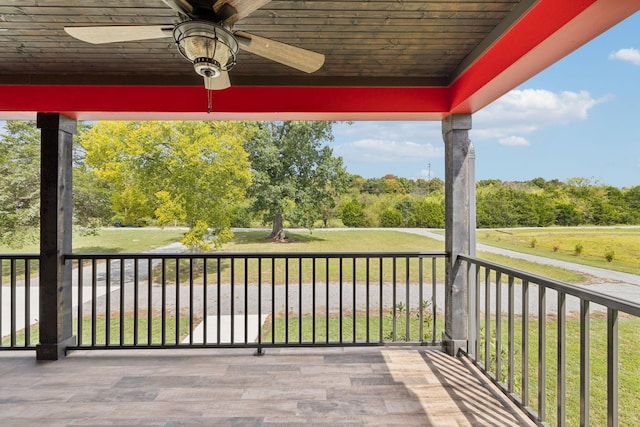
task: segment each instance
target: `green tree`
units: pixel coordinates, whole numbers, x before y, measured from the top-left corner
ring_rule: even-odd
[[[290,219],[294,223],[309,228],[327,212],[323,209],[333,209],[337,197],[347,190],[348,176],[339,157],[333,157],[332,149],[324,144],[333,140],[332,128],[333,122],[321,121],[284,121],[282,122],[261,122],[257,124],[257,131],[245,144],[245,148],[249,154],[253,176],[253,182],[249,190],[253,203],[254,211],[263,213],[264,222],[272,221],[271,239],[280,241],[286,239],[284,228],[284,219]]]
[[[7,121],[0,136],[0,243],[6,244],[12,247],[20,247],[29,242],[37,239],[40,214],[40,134],[34,121]]]
[[[242,144],[250,135],[252,127],[244,122],[101,122],[82,134],[80,139],[87,152],[86,161],[89,166],[95,168],[99,176],[109,182],[114,188],[113,206],[128,218],[138,220],[155,214],[160,225],[178,221],[187,223],[190,228],[182,242],[193,250],[210,250],[212,245],[217,247],[231,238],[230,224],[234,207],[244,199],[246,189],[250,183],[250,172],[247,153],[242,149]]]
[[[346,227],[361,227],[365,226],[365,217],[363,205],[355,199],[352,199],[346,203],[342,206],[341,213],[341,219],[343,223]]]
[[[416,227],[433,228],[444,228],[445,222],[445,213],[444,198],[441,196],[436,196],[434,197],[422,198],[415,203],[415,205],[411,220],[411,225]]]
[[[383,227],[398,227],[402,226],[403,217],[401,212],[395,208],[386,208],[380,215],[380,225]]]

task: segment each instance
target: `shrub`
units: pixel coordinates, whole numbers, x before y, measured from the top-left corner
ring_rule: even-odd
[[[394,208],[388,208],[383,211],[380,216],[380,225],[383,227],[401,227],[403,220],[402,213]]]
[[[558,252],[560,248],[561,247],[557,244],[553,245],[553,250],[554,252]]]
[[[578,256],[582,254],[584,248],[582,244],[580,243],[579,243],[575,245],[574,252],[575,255]]]
[[[343,223],[346,227],[363,227],[365,224],[365,216],[363,206],[357,200],[353,199],[342,206],[341,218]]]
[[[537,244],[537,240],[534,236],[534,238],[532,238],[530,242],[530,246],[531,248],[535,248]]]
[[[612,262],[615,258],[615,252],[613,249],[609,248],[607,248],[604,255],[607,262]]]

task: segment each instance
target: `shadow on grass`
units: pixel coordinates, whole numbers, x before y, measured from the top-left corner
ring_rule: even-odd
[[[274,241],[269,238],[270,232],[266,231],[250,231],[246,232],[238,232],[234,233],[233,243],[240,245],[245,244],[265,244],[274,243]],[[305,243],[315,241],[324,241],[327,239],[320,238],[309,233],[298,233],[286,232],[287,240],[283,242],[278,242],[283,244],[292,243]]]

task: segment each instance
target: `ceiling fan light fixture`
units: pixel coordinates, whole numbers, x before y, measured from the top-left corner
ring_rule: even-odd
[[[220,25],[211,22],[210,21],[187,21],[176,25],[173,34],[180,54],[194,65],[195,71],[200,75],[206,78],[216,78],[223,72],[229,71],[235,65],[238,48],[238,44],[232,33]]]

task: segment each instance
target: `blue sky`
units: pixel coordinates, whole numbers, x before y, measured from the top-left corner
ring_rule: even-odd
[[[640,185],[640,13],[633,16],[518,87],[473,116],[473,129],[470,134],[476,150],[476,179],[526,180],[539,177],[564,180],[574,177],[588,178],[600,183],[621,187]],[[430,163],[431,177],[444,178],[444,152],[440,122],[356,122],[351,125],[341,123],[334,126],[334,154],[342,156],[349,172],[367,177],[379,177],[389,173],[409,178],[428,178]]]

